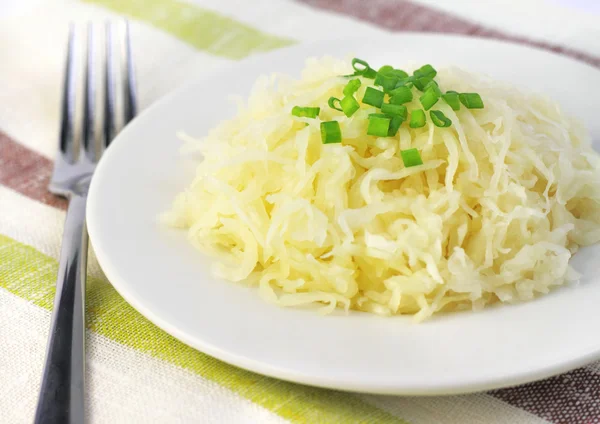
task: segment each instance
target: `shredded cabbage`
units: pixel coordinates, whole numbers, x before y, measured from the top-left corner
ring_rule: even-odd
[[[279,75],[260,78],[234,118],[220,124],[201,140],[188,138],[187,152],[200,151],[203,157],[193,183],[177,197],[171,210],[162,217],[171,226],[187,229],[192,244],[217,258],[215,272],[219,277],[255,285],[265,300],[284,306],[321,304],[325,313],[339,307],[384,315],[411,314],[419,321],[439,311],[479,309],[490,303],[529,300],[579,276],[569,266],[569,260],[579,247],[600,241],[600,156],[594,152],[585,130],[546,98],[521,92],[510,86],[452,68],[439,71],[437,79],[444,90],[480,93],[486,105],[483,110],[453,110],[441,100],[435,107],[452,120],[451,128],[436,128],[429,119],[425,128],[413,129],[404,124],[396,137],[378,138],[366,135],[367,116],[377,110],[364,104],[350,119],[326,106],[330,95],[340,98],[347,79],[339,76],[353,71],[346,62],[326,58],[309,60],[299,80]],[[333,119],[340,122],[343,143],[324,145],[320,139],[319,122]],[[405,169],[398,150],[417,147],[425,164]],[[293,106],[321,106],[320,119],[293,117],[290,112]],[[355,97],[360,100],[371,80],[364,80]],[[420,107],[417,95],[408,110]]]

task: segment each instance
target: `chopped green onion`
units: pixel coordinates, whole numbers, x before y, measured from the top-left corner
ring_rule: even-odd
[[[468,108],[471,109],[479,109],[484,108],[483,102],[479,94],[475,93],[461,93],[459,96],[460,102]]]
[[[351,95],[349,96],[345,96],[340,102],[343,113],[348,117],[352,116],[356,111],[360,109],[360,106],[357,100]]]
[[[395,104],[400,105],[408,102],[403,98],[400,96],[391,96],[389,100],[390,105],[391,104]]]
[[[383,102],[384,97],[384,93],[381,91],[371,87],[367,87],[367,88],[363,97],[362,102],[363,103],[374,106],[380,108]]]
[[[368,115],[369,119],[372,117],[375,117],[386,118],[390,119],[391,117],[383,113],[372,113]]]
[[[342,139],[341,130],[339,124],[339,122],[335,121],[329,121],[325,122],[321,122],[320,127],[322,142],[326,144],[335,143],[340,143]]]
[[[395,136],[403,122],[406,120],[406,115],[404,116],[396,115],[391,117],[390,124],[388,130],[388,136]]]
[[[459,97],[458,93],[454,92],[448,92],[444,94],[443,93],[442,97],[445,102],[455,111],[456,111],[460,109],[460,104]]]
[[[424,164],[423,163],[419,151],[415,148],[405,150],[401,150],[401,157],[406,168]]]
[[[383,103],[381,107],[381,112],[388,115],[399,116],[403,117],[405,120],[407,115],[407,110],[406,106],[387,103]]]
[[[396,88],[389,93],[391,97],[390,99],[390,103],[395,104],[403,104],[409,102],[413,100],[413,95],[412,91],[409,87],[403,86],[399,86],[401,87]]]
[[[392,74],[393,67],[386,65],[379,69],[375,78],[374,85],[382,86],[385,92],[388,92],[394,89],[398,81],[398,77]]]
[[[437,95],[441,97],[442,95],[442,93],[437,82],[433,80],[430,82],[424,87],[426,92],[429,89],[431,89],[435,91]]]
[[[437,75],[437,71],[429,64],[427,64],[414,71],[413,74],[416,77],[428,77],[432,79]]]
[[[368,135],[378,136],[383,137],[387,136],[390,124],[390,118],[386,118],[377,116],[369,116],[369,122],[367,132]]]
[[[406,77],[408,78],[401,79],[397,82],[396,87],[397,88],[405,86],[405,87],[412,88],[414,84],[414,82],[413,77]]]
[[[425,126],[426,120],[426,116],[424,111],[420,109],[418,109],[411,112],[411,119],[409,125],[412,128],[420,128],[424,126]]]
[[[420,102],[425,110],[429,110],[431,107],[437,103],[440,97],[438,93],[435,89],[431,88],[428,88],[420,98]]]
[[[372,79],[376,78],[378,72],[371,68],[369,68],[361,75],[366,78]]]
[[[374,69],[370,68],[369,64],[367,62],[357,58],[352,58],[352,66],[355,72],[352,76],[361,76],[372,79],[376,77],[377,73]]]
[[[413,82],[415,87],[421,91],[425,91],[428,84],[432,82],[433,80],[432,78],[425,76],[423,77],[417,77],[413,78]]]
[[[353,68],[356,72],[364,73],[366,70],[370,68],[369,64],[365,61],[358,58],[353,58],[351,63]]]
[[[361,83],[360,79],[351,79],[346,85],[343,90],[343,94],[346,96],[350,96],[354,94],[360,87]]]
[[[433,123],[438,127],[443,127],[441,128],[449,127],[452,123],[452,121],[444,115],[442,111],[436,110],[432,110],[430,113],[431,118]]]
[[[320,111],[320,107],[304,107],[294,106],[292,110],[292,115],[295,116],[300,117],[315,118],[319,115]]]
[[[384,76],[381,82],[381,85],[384,90],[384,92],[388,93],[395,88],[398,80],[399,79],[393,76]]]
[[[344,111],[343,110],[340,104],[340,99],[334,97],[330,97],[328,101],[328,104],[330,108],[340,111]]]
[[[409,77],[408,73],[400,69],[393,69],[390,73],[400,79],[405,79]]]

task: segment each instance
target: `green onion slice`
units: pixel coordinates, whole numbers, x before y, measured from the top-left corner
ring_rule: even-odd
[[[390,124],[391,119],[386,117],[375,116],[371,115],[369,118],[369,122],[367,132],[368,135],[378,136],[383,137],[387,136]]]
[[[292,110],[292,115],[295,116],[300,117],[315,118],[319,115],[320,111],[320,107],[306,107],[294,106]]]
[[[438,93],[435,89],[431,88],[428,88],[420,98],[420,102],[425,110],[428,110],[437,103],[440,97]]]
[[[391,96],[390,103],[395,104],[402,104],[410,102],[413,100],[413,95],[412,91],[409,87],[405,86],[400,86],[391,91],[389,94]]]
[[[370,68],[369,64],[365,61],[358,58],[353,58],[351,63],[353,68],[356,72],[363,73],[368,69],[370,69]]]
[[[343,110],[340,104],[341,103],[340,99],[334,97],[330,97],[328,101],[328,104],[330,108],[340,111],[344,111]]]
[[[375,84],[383,87],[385,92],[389,92],[395,89],[400,79],[408,78],[408,74],[400,69],[395,69],[389,65],[385,65],[380,68],[375,79]]]
[[[372,79],[376,78],[378,72],[371,68],[369,68],[361,75],[366,78]]]
[[[382,87],[385,92],[389,92],[395,88],[398,81],[398,78],[390,74],[382,74],[380,71],[375,78],[374,84]]]
[[[483,102],[479,94],[475,93],[461,93],[459,96],[460,102],[468,108],[471,109],[479,109],[484,108]]]
[[[455,92],[448,92],[442,95],[442,99],[455,111],[461,110],[460,109],[460,107],[459,94]]]
[[[405,87],[412,88],[414,84],[414,80],[413,77],[406,77],[408,78],[401,79],[397,82],[396,87],[397,88],[405,86]]]
[[[342,139],[341,130],[338,121],[327,121],[325,122],[321,122],[320,126],[321,138],[324,144],[336,143],[340,143]]]
[[[369,64],[365,61],[358,58],[352,58],[352,66],[355,71],[353,75],[348,75],[349,77],[354,76],[362,76],[366,78],[374,79],[378,73],[374,69],[370,68]]]
[[[360,79],[351,79],[346,85],[343,90],[344,97],[345,96],[350,96],[354,94],[360,87],[361,83]]]
[[[418,109],[411,112],[411,119],[409,125],[412,128],[421,128],[425,126],[426,120],[426,115],[424,111],[420,109]]]
[[[400,69],[393,69],[390,73],[400,79],[405,79],[409,77],[408,73]]]
[[[384,92],[388,93],[395,88],[398,80],[396,77],[392,76],[385,76],[380,80],[380,84],[384,91]]]
[[[404,119],[406,119],[407,114],[407,110],[406,106],[402,105],[398,105],[389,103],[383,103],[381,107],[381,112],[387,115],[395,116],[399,116],[403,118]]]
[[[442,96],[442,92],[439,87],[438,83],[436,81],[432,80],[425,86],[425,91],[431,89],[436,92],[437,95],[441,97]]]
[[[432,79],[437,75],[437,71],[429,64],[427,64],[414,71],[413,75],[416,77],[428,77]]]
[[[421,77],[417,77],[413,78],[413,82],[415,87],[421,91],[425,91],[427,86],[433,81],[433,79],[429,77],[425,76]]]
[[[405,150],[401,150],[401,157],[403,161],[405,167],[411,167],[423,164],[419,151],[415,148]]]
[[[363,97],[362,102],[363,103],[374,106],[380,108],[383,102],[384,97],[384,93],[381,91],[371,87],[367,87],[367,88]]]
[[[395,136],[403,122],[406,120],[406,116],[394,115],[396,116],[392,116],[388,130],[388,136]]]
[[[351,96],[346,96],[342,99],[340,103],[343,113],[348,117],[352,116],[356,111],[360,109],[360,106],[358,102],[354,97],[350,95]]]
[[[438,127],[443,127],[441,128],[449,127],[452,123],[452,121],[444,115],[444,113],[438,110],[432,110],[430,113],[431,118],[433,123]]]

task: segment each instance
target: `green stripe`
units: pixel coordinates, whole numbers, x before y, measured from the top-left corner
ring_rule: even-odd
[[[169,33],[179,39],[199,49],[215,55],[233,59],[240,59],[254,53],[268,51],[293,44],[294,40],[267,34],[250,26],[212,11],[184,2],[173,0],[81,0],[83,1],[105,7],[117,13],[146,23]]]
[[[87,291],[87,326],[94,332],[149,355],[169,362],[213,381],[293,422],[304,423],[329,422],[342,423],[407,423],[386,412],[362,401],[354,395],[337,391],[313,388],[286,382],[262,376],[231,366],[193,349],[175,339],[151,323],[125,302],[107,281],[89,277]],[[30,247],[0,234],[0,286],[14,294],[46,309],[51,309],[54,295],[54,285],[58,266],[57,261]]]

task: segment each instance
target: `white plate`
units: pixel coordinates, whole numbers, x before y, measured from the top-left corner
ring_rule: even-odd
[[[184,342],[219,359],[256,372],[301,383],[353,391],[398,394],[447,394],[489,389],[531,381],[559,373],[600,358],[600,337],[597,331],[600,315],[599,246],[586,249],[577,254],[572,262],[585,275],[580,286],[563,288],[532,302],[514,306],[503,305],[477,313],[450,314],[415,326],[406,317],[384,318],[358,313],[322,317],[311,311],[284,309],[264,303],[253,289],[215,279],[209,275],[208,261],[186,241],[184,232],[167,229],[157,224],[156,216],[169,207],[175,195],[191,181],[194,166],[179,155],[180,142],[175,134],[179,129],[199,137],[236,111],[227,96],[233,94],[247,95],[254,80],[264,72],[279,71],[298,76],[307,56],[353,54],[374,64],[431,63],[438,67],[455,64],[536,91],[548,92],[570,112],[584,119],[596,140],[600,139],[600,121],[597,117],[600,94],[600,72],[594,68],[548,52],[501,42],[452,36],[405,34],[372,40],[321,42],[282,50],[239,63],[204,80],[194,82],[164,98],[140,115],[121,133],[104,156],[93,179],[88,206],[88,230],[101,267],[120,294],[152,322]]]

